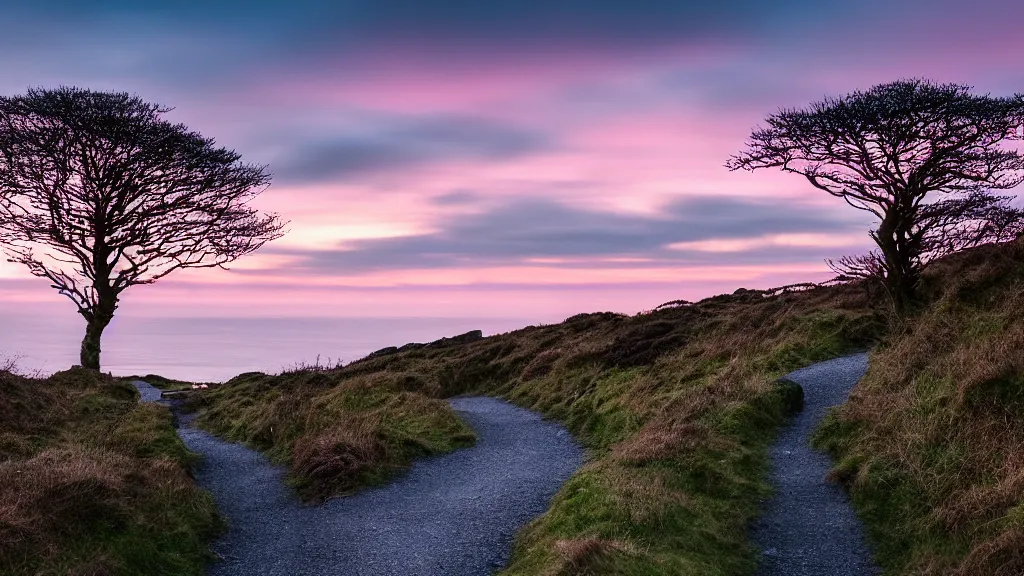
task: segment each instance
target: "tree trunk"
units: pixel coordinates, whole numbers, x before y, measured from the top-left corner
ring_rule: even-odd
[[[101,339],[103,332],[112,320],[117,301],[116,297],[105,299],[101,297],[100,302],[91,310],[85,310],[79,311],[87,322],[86,332],[81,345],[80,358],[80,363],[83,368],[100,371]]]
[[[910,242],[911,225],[914,220],[908,213],[911,209],[907,206],[902,206],[898,204],[890,209],[873,236],[884,257],[886,270],[886,286],[897,313],[903,313],[914,299],[920,272],[915,268],[919,255],[919,248]]]
[[[85,335],[81,345],[80,360],[81,366],[88,369],[100,370],[101,337],[106,325],[94,319],[93,321],[88,321]]]

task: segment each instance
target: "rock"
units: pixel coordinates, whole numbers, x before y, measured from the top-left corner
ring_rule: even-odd
[[[438,348],[456,345],[466,344],[483,339],[483,335],[481,330],[474,330],[457,336],[441,338],[426,345],[431,348]]]
[[[391,347],[386,347],[373,352],[366,356],[364,359],[365,360],[393,354],[399,352],[399,348],[394,346],[389,346]]]

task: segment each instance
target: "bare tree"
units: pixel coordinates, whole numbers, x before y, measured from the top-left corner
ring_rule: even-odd
[[[220,267],[281,236],[284,225],[276,214],[262,214],[247,204],[268,186],[271,179],[264,166],[242,163],[237,152],[215,146],[214,141],[161,117],[171,110],[130,95],[64,87],[57,89],[31,89],[24,95],[0,98],[0,239],[11,261],[26,265],[33,275],[48,279],[59,292],[72,300],[88,324],[81,348],[81,365],[99,370],[101,335],[112,319],[123,291],[134,285],[150,284],[179,268]]]
[[[985,191],[976,191],[961,196],[948,198],[923,205],[920,214],[920,255],[917,260],[923,265],[933,260],[957,251],[987,243],[1010,241],[1024,234],[1024,211],[1012,205],[1013,197],[993,194]],[[826,260],[831,269],[838,274],[838,280],[863,280],[879,281],[885,286],[887,278],[887,270],[884,256],[877,250],[864,255],[845,256],[837,260]]]
[[[995,195],[990,191],[1012,189],[1024,180],[1024,156],[1010,143],[1024,139],[1018,131],[1024,123],[1024,96],[1002,97],[972,95],[971,87],[911,79],[876,86],[867,91],[813,103],[808,109],[783,109],[767,118],[768,128],[755,128],[743,153],[733,157],[725,164],[730,170],[776,168],[805,176],[813,186],[845,200],[852,207],[872,213],[880,222],[871,235],[878,246],[878,253],[842,259],[832,266],[853,275],[881,274],[898,310],[902,310],[914,296],[922,267],[932,258],[973,245],[1015,237],[1024,229],[1021,212],[1010,205],[1008,197]]]

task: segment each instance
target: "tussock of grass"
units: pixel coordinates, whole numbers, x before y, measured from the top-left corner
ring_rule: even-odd
[[[199,575],[209,556],[207,543],[221,527],[211,498],[195,486],[185,468],[191,457],[173,430],[170,413],[163,407],[137,404],[135,388],[92,372],[73,369],[45,379],[30,379],[0,371],[0,573],[15,575],[99,574],[122,575]]]
[[[320,500],[333,495],[347,494],[367,485],[378,484],[407,468],[415,457],[447,452],[473,443],[475,438],[471,430],[457,418],[446,402],[419,393],[420,378],[409,373],[368,374],[346,379],[337,369],[302,369],[275,376],[256,373],[242,375],[199,396],[198,401],[205,409],[196,422],[201,426],[228,439],[247,443],[265,451],[272,460],[289,464],[293,484],[306,500]]]
[[[350,479],[369,476],[404,446],[424,453],[458,444],[452,440],[466,433],[436,399],[470,392],[497,395],[560,420],[589,448],[592,460],[561,489],[548,512],[520,535],[508,574],[536,576],[562,574],[740,574],[754,571],[754,554],[746,541],[746,527],[767,492],[765,449],[776,428],[799,402],[798,387],[774,383],[786,371],[868,345],[879,328],[860,291],[847,286],[765,297],[755,291],[717,297],[693,305],[632,317],[608,313],[578,315],[558,325],[536,326],[488,338],[385,349],[349,366],[279,376],[245,375],[200,395],[208,405],[199,422],[221,435],[257,445],[279,462],[288,462],[300,488],[315,497],[349,490],[360,483]]]
[[[944,575],[1024,575],[1024,242],[984,246],[935,263],[925,271],[927,303],[873,355],[870,370],[847,404],[831,416],[816,438],[817,445],[829,449],[840,462],[832,474],[850,487],[857,510],[866,522],[887,574]]]

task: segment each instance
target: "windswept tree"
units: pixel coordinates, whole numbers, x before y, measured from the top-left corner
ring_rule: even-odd
[[[170,110],[132,95],[64,87],[57,89],[31,89],[24,95],[0,98],[0,240],[11,262],[23,263],[33,275],[47,279],[55,289],[72,300],[87,323],[81,350],[81,365],[99,370],[102,333],[114,316],[122,293],[133,285],[150,284],[180,268],[221,267],[281,236],[284,225],[276,214],[261,214],[248,203],[269,185],[270,177],[264,166],[241,163],[239,153],[215,145],[214,141],[162,117]]]
[[[878,227],[870,233],[879,250],[866,256],[847,257],[831,264],[846,276],[881,276],[898,310],[904,309],[914,296],[922,267],[934,257],[983,243],[1011,239],[1024,232],[1024,214],[1011,204],[1012,197],[992,192],[1014,188],[1024,180],[1024,157],[1015,144],[1024,138],[1024,98],[975,95],[968,86],[911,79],[876,86],[867,91],[813,103],[808,109],[784,109],[767,117],[767,127],[754,129],[744,152],[731,158],[726,165],[730,170],[773,168],[802,175],[814,186],[878,217]]]

